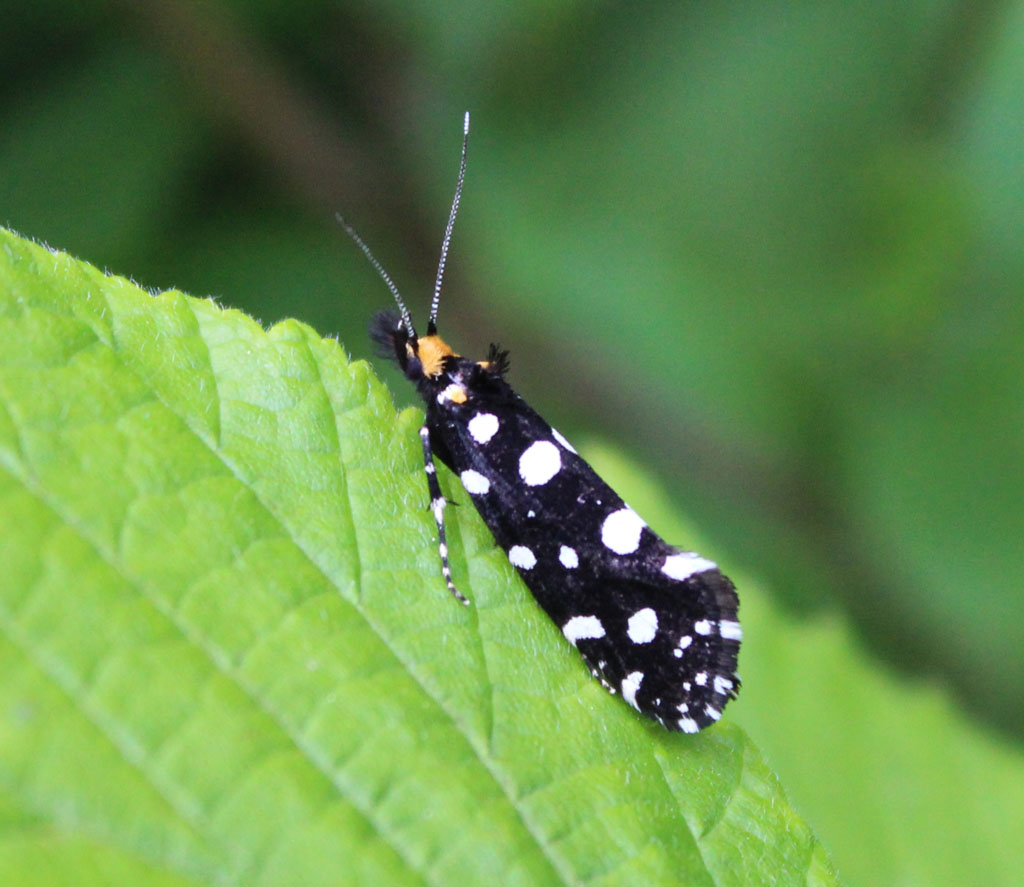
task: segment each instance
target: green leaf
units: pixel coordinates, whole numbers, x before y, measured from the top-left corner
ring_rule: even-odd
[[[790,806],[755,746],[728,721],[697,737],[675,736],[640,718],[600,688],[533,601],[471,508],[455,509],[451,544],[457,579],[475,605],[455,605],[440,580],[418,449],[416,410],[395,414],[389,395],[364,363],[349,363],[338,344],[291,320],[266,330],[242,314],[171,291],[155,296],[61,254],[0,231],[0,498],[2,583],[0,590],[0,878],[3,883],[488,884],[835,884],[825,851]]]

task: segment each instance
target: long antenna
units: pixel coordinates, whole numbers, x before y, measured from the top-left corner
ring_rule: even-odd
[[[400,311],[402,323],[411,339],[415,340],[417,336],[412,323],[410,314],[396,286],[386,271],[351,225],[338,213],[335,217],[350,237],[361,250],[382,278],[392,295]]]
[[[462,144],[460,168],[454,197],[442,245],[435,284],[427,330],[428,335],[436,334],[436,321],[445,266],[454,224],[460,202],[465,177],[470,117],[468,110],[464,117],[464,132]]]

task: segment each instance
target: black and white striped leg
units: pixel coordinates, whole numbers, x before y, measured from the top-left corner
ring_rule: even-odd
[[[469,601],[456,587],[452,581],[448,553],[444,520],[444,510],[448,502],[441,492],[438,480],[430,442],[428,426],[423,425],[419,431],[423,447],[425,466],[431,502],[431,508],[437,527],[439,543],[439,551],[442,567],[442,572],[448,588],[455,598],[463,604],[468,605]]]

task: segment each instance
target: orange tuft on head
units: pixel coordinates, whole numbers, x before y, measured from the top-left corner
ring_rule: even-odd
[[[417,355],[423,367],[424,376],[434,378],[442,373],[444,358],[458,356],[437,334],[422,337],[418,340]]]

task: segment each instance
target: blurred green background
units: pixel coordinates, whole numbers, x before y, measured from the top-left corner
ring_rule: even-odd
[[[428,301],[457,165],[463,110],[473,113],[468,177],[442,304],[442,332],[462,352],[480,355],[493,338],[512,350],[514,385],[571,437],[605,437],[656,469],[665,487],[739,569],[765,577],[790,611],[843,610],[869,650],[894,668],[948,687],[969,717],[1018,744],[1024,731],[1024,249],[1024,5],[979,2],[647,4],[343,2],[41,2],[5,7],[0,45],[0,223],[155,289],[175,287],[241,308],[268,323],[293,315],[339,338],[356,357],[370,357],[365,322],[389,295],[332,217],[340,210],[358,227],[421,318]],[[392,373],[397,400],[412,403],[412,391]]]

